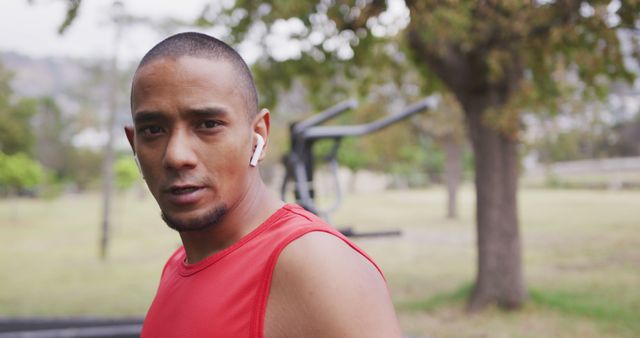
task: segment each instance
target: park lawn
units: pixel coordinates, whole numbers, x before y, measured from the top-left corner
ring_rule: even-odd
[[[546,187],[572,189],[588,188],[599,189],[624,186],[632,186],[636,188],[640,186],[640,172],[634,171],[611,171],[600,173],[589,173],[555,174],[551,175],[543,174],[534,174],[524,175],[521,180],[521,186],[535,188]]]
[[[352,226],[359,231],[402,230],[400,237],[358,238],[355,242],[369,252],[384,270],[405,332],[410,335],[432,337],[640,337],[640,240],[640,191],[620,192],[575,190],[523,190],[519,193],[525,276],[529,292],[529,300],[520,312],[507,312],[493,308],[479,314],[467,315],[464,311],[464,299],[469,292],[475,271],[474,199],[472,189],[464,188],[459,199],[460,216],[457,221],[444,218],[445,196],[442,190],[435,188],[428,190],[360,194],[347,196],[344,206],[331,218],[336,227]],[[108,259],[102,262],[98,257],[98,242],[101,210],[99,194],[65,196],[54,200],[9,199],[0,202],[0,316],[53,315],[95,315],[114,316],[143,315],[154,294],[163,262],[179,244],[178,236],[163,224],[151,196],[140,198],[138,191],[119,195],[113,212],[114,230]]]
[[[471,316],[464,313],[464,301],[470,290],[475,271],[475,253],[474,198],[472,189],[464,189],[460,200],[460,219],[455,221],[444,218],[444,194],[439,191],[390,192],[384,195],[354,196],[347,200],[346,207],[334,218],[337,224],[356,218],[355,222],[377,229],[403,228],[403,236],[395,239],[367,239],[358,241],[384,268],[403,327],[409,334],[437,337],[640,337],[640,216],[640,192],[618,192],[575,190],[522,190],[519,195],[524,254],[525,279],[529,290],[529,300],[522,311],[510,313],[495,309]],[[348,210],[367,210],[353,215]]]

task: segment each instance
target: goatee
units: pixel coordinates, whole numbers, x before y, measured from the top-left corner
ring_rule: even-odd
[[[216,225],[221,222],[227,212],[227,205],[222,205],[214,208],[201,217],[191,219],[182,221],[178,220],[163,212],[160,214],[165,223],[171,228],[179,232],[193,232],[202,231]]]

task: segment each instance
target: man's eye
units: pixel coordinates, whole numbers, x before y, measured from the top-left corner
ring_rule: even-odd
[[[140,132],[145,136],[156,135],[162,132],[163,130],[163,128],[158,126],[148,126],[140,128]]]
[[[212,120],[205,120],[207,121],[202,121],[199,125],[200,128],[204,128],[209,129],[214,128],[222,124],[218,121]]]

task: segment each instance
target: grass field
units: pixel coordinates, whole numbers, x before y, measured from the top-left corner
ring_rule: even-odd
[[[460,219],[453,221],[444,219],[445,194],[436,188],[422,191],[401,191],[347,196],[343,208],[331,219],[336,226],[351,226],[360,231],[396,229],[403,230],[400,237],[357,239],[357,243],[372,255],[384,270],[405,332],[413,336],[441,337],[640,337],[640,191],[615,192],[576,190],[522,190],[519,196],[525,275],[529,292],[528,302],[520,312],[507,312],[492,308],[478,315],[465,315],[464,301],[471,287],[475,270],[474,197],[471,189],[464,189],[460,197]],[[153,200],[133,193],[119,196],[114,209],[114,230],[108,260],[98,260],[98,242],[101,210],[98,195],[67,196],[54,200],[0,199],[0,316],[41,315],[101,315],[112,316],[143,315],[154,293],[162,266],[166,258],[179,244],[178,236],[163,224]]]

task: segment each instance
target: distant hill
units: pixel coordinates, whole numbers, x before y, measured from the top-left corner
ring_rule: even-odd
[[[108,111],[109,82],[103,72],[105,65],[98,60],[83,60],[57,57],[35,58],[12,52],[0,52],[0,61],[4,67],[14,74],[11,84],[13,90],[19,97],[40,97],[49,96],[53,98],[62,111],[64,116],[74,116],[78,114],[94,114],[104,121]],[[130,121],[128,102],[128,95],[121,89],[119,100],[118,129]],[[86,130],[79,133],[92,135],[101,133],[101,126],[91,125],[85,125]],[[103,142],[94,136],[89,136],[99,144]],[[121,88],[126,88],[128,84],[121,84]]]
[[[12,88],[19,96],[49,96],[58,97],[65,94],[65,90],[73,86],[77,86],[87,80],[86,67],[79,61],[70,59],[54,58],[34,58],[11,52],[0,53],[0,60],[6,68],[14,73],[14,78],[12,82]]]

